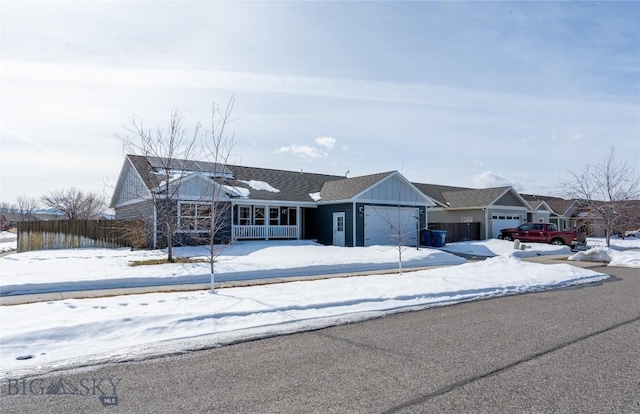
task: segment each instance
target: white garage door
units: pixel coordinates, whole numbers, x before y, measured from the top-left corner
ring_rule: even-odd
[[[416,246],[417,242],[417,231],[419,212],[418,208],[405,208],[373,206],[365,206],[364,234],[365,238],[364,243],[365,246],[378,245],[398,245],[398,238],[401,237],[403,245]]]
[[[492,237],[496,239],[499,234],[501,229],[518,227],[522,222],[521,216],[503,215],[492,215]]]

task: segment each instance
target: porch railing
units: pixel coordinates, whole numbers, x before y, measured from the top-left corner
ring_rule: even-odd
[[[271,225],[267,226],[263,225],[233,225],[233,236],[235,240],[244,239],[284,239],[282,238],[291,239],[298,239],[298,226],[294,225]]]

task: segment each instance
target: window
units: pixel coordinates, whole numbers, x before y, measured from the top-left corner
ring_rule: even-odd
[[[269,210],[269,224],[272,225],[278,225],[279,223],[279,208],[277,207],[270,207]]]
[[[254,207],[254,225],[265,225],[265,208],[263,207]]]
[[[209,230],[211,219],[211,205],[208,203],[179,203],[179,219],[178,226],[181,231],[205,231]]]
[[[251,223],[251,207],[249,206],[239,206],[239,224],[242,225],[250,225]]]

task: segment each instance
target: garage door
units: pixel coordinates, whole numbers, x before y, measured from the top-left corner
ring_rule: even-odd
[[[518,227],[522,222],[521,216],[503,215],[492,215],[492,237],[496,239],[499,234],[501,229]]]
[[[364,234],[365,238],[364,242],[365,246],[378,245],[398,245],[398,237],[402,238],[403,245],[416,246],[417,242],[417,229],[419,214],[419,210],[415,208],[382,207],[378,206],[365,206]]]

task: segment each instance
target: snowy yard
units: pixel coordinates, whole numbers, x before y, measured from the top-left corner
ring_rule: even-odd
[[[2,307],[0,333],[0,378],[74,365],[135,358],[221,345],[249,339],[307,330],[371,318],[397,312],[599,281],[609,276],[564,263],[545,265],[521,261],[521,256],[561,254],[580,260],[611,260],[611,264],[640,267],[640,240],[616,240],[612,249],[598,247],[574,256],[567,247],[533,244],[523,251],[514,251],[512,243],[499,240],[448,244],[445,249],[479,257],[495,256],[483,261],[468,262],[448,252],[426,248],[405,250],[405,266],[444,266],[402,274],[375,275],[219,289],[213,295],[207,291],[156,293],[88,299],[63,300]],[[73,287],[81,289],[111,286],[134,286],[143,281],[148,284],[168,284],[176,282],[208,281],[207,265],[202,263],[129,266],[131,261],[162,256],[162,252],[97,249],[31,252],[0,257],[2,295]],[[365,248],[340,248],[303,241],[239,243],[226,251],[217,267],[220,279],[314,274],[334,266],[344,271],[394,268],[398,251],[378,246]],[[203,254],[200,248],[178,248],[178,255],[196,257]],[[602,241],[595,239],[588,242],[596,247]]]

